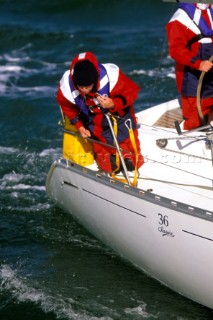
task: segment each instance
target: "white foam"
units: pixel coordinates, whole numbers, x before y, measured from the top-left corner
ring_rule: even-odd
[[[57,157],[61,155],[61,148],[55,148],[57,149],[49,148],[51,149],[46,149],[42,151],[39,155],[41,157],[45,157],[51,155],[56,155]]]
[[[35,63],[40,63],[40,68],[36,68],[36,69],[25,67],[24,63],[27,61],[31,61],[34,62],[32,59],[21,52],[20,53],[16,51],[13,56],[8,54],[0,56],[0,91],[2,94],[7,92],[9,89],[10,95],[18,93],[26,93],[31,96],[38,92],[39,93],[46,97],[55,94],[55,87],[41,86],[28,87],[18,86],[14,84],[14,78],[18,80],[21,77],[27,80],[30,76],[34,75],[53,74],[54,70],[57,72],[57,64],[44,61],[40,60]],[[17,55],[21,55],[18,58]]]
[[[85,313],[84,307],[82,307],[82,315],[79,310],[77,314],[73,309],[71,304],[76,302],[71,298],[62,299],[63,297],[54,293],[50,294],[45,292],[45,289],[41,288],[39,289],[35,289],[27,284],[28,280],[27,277],[23,279],[17,275],[15,271],[8,265],[2,265],[0,268],[0,291],[7,291],[12,292],[13,296],[20,302],[26,302],[30,301],[40,306],[43,311],[47,313],[52,312],[55,314],[58,319],[64,319],[64,318],[72,320],[113,320],[109,317],[101,317],[99,318],[87,315]]]
[[[162,73],[161,71],[160,73],[158,69],[150,70],[146,70],[140,69],[142,70],[134,70],[129,74],[134,75],[145,75],[149,77],[154,77],[163,75],[162,74]]]
[[[12,212],[14,209],[16,212],[25,213],[40,212],[48,210],[55,205],[47,202],[44,203],[36,203],[36,205],[24,207],[18,206],[20,207],[12,206],[2,206],[1,209],[7,210]],[[17,192],[13,192],[12,191],[11,196],[16,199],[20,198],[20,196],[24,196],[19,194],[21,193]]]
[[[0,93],[5,93],[7,89],[7,86],[3,84],[0,84]],[[1,80],[1,74],[0,76],[0,82]]]
[[[44,191],[45,189],[45,187],[44,186],[32,185],[26,184],[21,181],[24,181],[26,179],[32,179],[35,177],[30,174],[18,174],[14,171],[12,172],[4,175],[0,180],[1,184],[0,186],[0,190],[33,190]]]
[[[28,175],[21,174],[17,174],[14,170],[12,173],[6,174],[4,175],[2,179],[0,179],[0,181],[3,181],[5,185],[8,182],[17,182],[22,181],[22,180],[27,178],[28,179],[33,177],[34,176],[27,174]]]
[[[138,70],[134,70],[129,74],[134,75],[145,75],[149,77],[155,77],[164,78],[166,77],[175,78],[175,72],[173,67],[169,67],[167,68],[159,68],[151,70],[144,70],[142,69]]]
[[[54,89],[51,87],[45,86],[36,86],[32,87],[16,87],[17,91],[22,92],[27,92],[31,91],[38,92],[48,93],[53,91],[54,90],[54,93],[55,91],[55,87]]]
[[[11,63],[12,62],[20,62],[27,61],[31,60],[30,57],[26,56],[17,57],[17,52],[15,52],[16,57],[15,55],[15,57],[11,55],[7,54],[5,54],[2,56],[0,56],[1,59]],[[27,49],[27,46],[26,47]]]
[[[139,75],[143,74],[147,74],[148,73],[144,70],[134,70],[129,74],[134,75],[135,74]]]
[[[146,312],[146,305],[145,303],[141,303],[139,306],[132,308],[127,308],[123,311],[125,311],[125,313],[133,315],[138,315],[143,317],[143,319],[146,318],[151,318],[149,317],[156,318],[158,317],[156,316],[155,316]]]
[[[174,79],[176,78],[176,77],[175,73],[169,73],[168,72],[167,77]]]
[[[4,147],[0,146],[0,154],[9,154],[14,153],[19,151],[20,150],[15,148],[9,147]]]
[[[33,185],[33,186],[31,185],[19,184],[17,185],[11,186],[7,186],[6,190],[7,189],[18,190],[35,190],[44,191],[45,189],[45,187],[43,186],[37,186]]]
[[[0,93],[3,94],[8,94],[8,89],[10,92],[10,96],[14,96],[13,97],[20,94],[20,93],[24,94],[24,93],[29,97],[35,96],[35,92],[40,94],[40,97],[44,98],[47,97],[54,95],[55,95],[55,88],[50,87],[46,86],[37,87],[19,87],[14,85],[11,87],[7,87],[6,85],[2,84],[0,84]],[[4,76],[1,75],[0,77],[0,81],[1,81],[3,77],[4,82],[5,82],[10,79],[8,75]]]
[[[14,65],[8,65],[4,66],[0,66],[0,72],[8,72],[15,73],[13,72],[19,73],[22,69],[22,67]]]
[[[43,300],[44,298],[44,294],[32,288],[30,288],[24,283],[22,279],[18,279],[14,270],[11,269],[10,266],[6,265],[2,265],[0,270],[1,290],[4,288],[5,289],[9,291],[13,291],[14,294],[19,301],[24,301],[29,300],[33,302],[38,302]]]

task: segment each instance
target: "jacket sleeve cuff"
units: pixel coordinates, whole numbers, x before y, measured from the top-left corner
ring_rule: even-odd
[[[78,129],[83,126],[83,123],[81,121],[77,121],[74,125],[76,129]]]
[[[192,58],[190,61],[190,66],[195,69],[199,70],[200,64],[201,64],[201,60],[197,60],[196,58]]]
[[[113,113],[118,112],[125,107],[123,99],[119,98],[121,97],[117,97],[112,99],[114,104],[114,107],[109,109],[110,112]]]

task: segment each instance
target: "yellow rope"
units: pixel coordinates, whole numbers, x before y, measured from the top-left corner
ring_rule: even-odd
[[[134,133],[132,128],[131,127],[127,130],[129,130],[130,140],[132,144],[135,154],[136,159],[135,162],[135,167],[134,178],[132,184],[134,186],[138,185],[137,184],[138,172],[137,168],[138,160],[138,152],[136,144],[135,139]]]
[[[126,127],[128,128],[131,144],[132,144],[136,159],[135,162],[135,169],[133,182],[130,184],[137,187],[138,169],[137,171],[138,157],[138,152],[135,140],[134,132],[131,126],[129,128],[126,123]],[[116,169],[113,171],[111,176],[115,179],[116,179],[122,182],[127,182],[126,179],[121,179],[117,177],[116,176],[116,172],[120,167],[120,160],[118,152],[116,150]],[[115,117],[112,116],[113,124],[113,129],[116,137],[117,137],[118,131],[117,121]],[[129,120],[130,122],[131,124],[131,120]]]
[[[113,124],[113,128],[116,138],[117,138],[118,131],[118,127],[116,118],[112,116]],[[120,166],[120,158],[118,153],[116,150],[116,168],[113,172],[114,175],[116,171],[119,170]]]

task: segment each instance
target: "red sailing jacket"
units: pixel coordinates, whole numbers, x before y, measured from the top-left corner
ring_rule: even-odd
[[[81,106],[76,104],[76,92],[79,96],[79,91],[75,87],[72,78],[72,71],[75,64],[79,61],[86,60],[86,59],[92,62],[99,74],[99,78],[96,91],[101,92],[102,88],[102,83],[100,75],[100,67],[105,69],[106,76],[108,83],[108,89],[110,98],[114,101],[114,109],[108,109],[113,115],[118,116],[118,126],[122,129],[118,131],[118,141],[121,142],[128,138],[129,136],[128,130],[125,128],[124,121],[119,120],[131,117],[134,130],[136,127],[136,122],[133,107],[133,103],[138,96],[139,86],[137,85],[122,72],[116,65],[110,64],[106,64],[100,65],[94,55],[90,52],[86,52],[75,57],[72,62],[70,67],[70,71],[66,71],[60,82],[57,94],[57,102],[61,107],[63,112],[71,121],[77,129],[82,126],[85,126],[85,122],[83,123],[83,118],[79,115]],[[104,116],[105,109],[94,108],[93,112],[88,111],[89,115],[86,117],[89,119],[89,123],[88,127],[95,137],[104,142],[112,144],[112,139],[109,130],[103,130],[106,124],[106,120]],[[87,104],[91,105],[91,99],[88,99]]]
[[[212,8],[209,6],[207,10],[198,9],[195,4],[181,4],[179,9],[175,13],[169,22],[166,27],[169,47],[169,54],[176,62],[176,79],[178,91],[185,96],[196,96],[196,92],[198,81],[200,74],[199,68],[200,66],[201,60],[208,60],[213,53],[213,47],[212,43],[213,35],[213,13]],[[204,96],[209,97],[213,96],[212,83],[206,90]],[[213,79],[213,75],[209,73],[208,84]]]

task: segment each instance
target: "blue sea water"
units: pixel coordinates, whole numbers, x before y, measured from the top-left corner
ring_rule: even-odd
[[[119,320],[157,319],[162,320],[209,320],[213,318],[213,311],[195,303],[173,292],[134,268],[93,237],[64,212],[53,204],[48,198],[45,191],[45,180],[51,163],[60,156],[62,135],[58,122],[60,118],[60,112],[55,99],[58,82],[74,56],[79,52],[93,51],[101,62],[111,62],[116,64],[142,88],[135,104],[136,111],[177,97],[174,75],[174,63],[168,56],[165,25],[176,8],[176,4],[164,3],[159,0],[89,0],[42,0],[0,0],[0,108],[1,112],[0,163],[0,320],[7,320]]]

